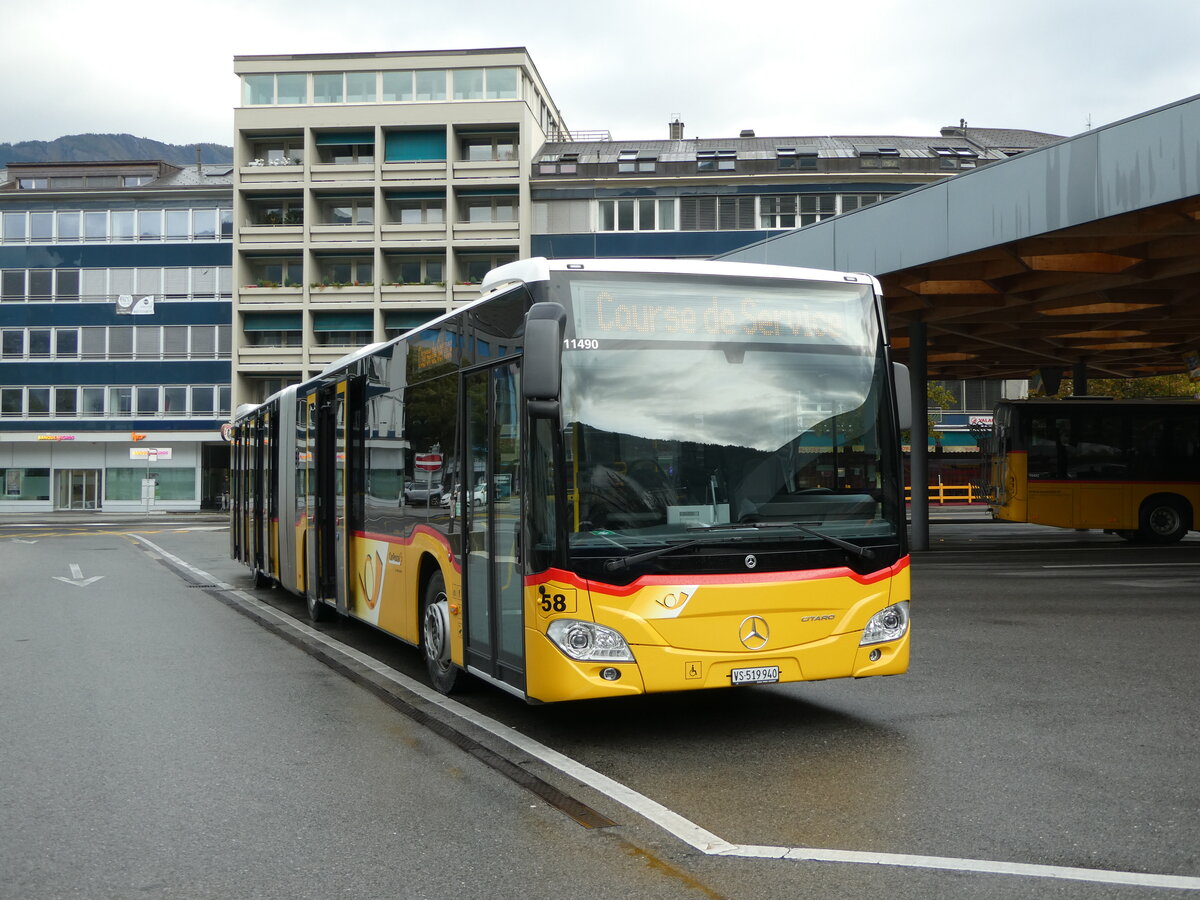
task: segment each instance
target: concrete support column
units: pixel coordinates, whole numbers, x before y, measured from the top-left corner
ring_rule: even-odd
[[[915,322],[909,325],[908,333],[910,338],[909,359],[911,386],[912,417],[910,462],[911,486],[911,550],[922,551],[929,549],[928,492],[928,410],[927,327],[925,322]]]

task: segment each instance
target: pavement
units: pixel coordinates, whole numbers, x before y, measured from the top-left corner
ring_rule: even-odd
[[[214,510],[186,511],[111,511],[102,510],[37,510],[0,512],[0,524],[10,525],[51,523],[62,525],[94,523],[99,521],[114,522],[145,522],[191,524],[200,523],[211,524],[228,522],[230,513]]]

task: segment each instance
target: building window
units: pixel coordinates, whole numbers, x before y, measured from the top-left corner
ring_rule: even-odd
[[[755,196],[734,196],[719,197],[705,196],[680,198],[680,229],[685,231],[706,230],[752,230],[756,228],[755,207]]]
[[[770,229],[802,227],[835,215],[837,211],[837,196],[833,194],[806,194],[799,195],[765,196],[760,198],[760,223],[762,228]]]
[[[0,358],[7,360],[19,360],[24,358],[25,333],[23,329],[4,329],[0,336]]]
[[[368,165],[374,163],[374,134],[344,134],[328,133],[317,136],[317,162],[328,165]]]
[[[340,103],[344,101],[344,73],[313,73],[313,104],[319,104]]]
[[[459,259],[459,283],[476,284],[481,283],[486,275],[492,269],[515,261],[517,257],[513,254],[463,254]]]
[[[445,220],[445,197],[431,198],[391,197],[386,200],[389,219],[392,223],[402,225],[420,225],[443,224]]]
[[[484,71],[481,67],[476,69],[456,69],[451,71],[453,86],[453,100],[479,100],[484,99]]]
[[[509,161],[517,159],[517,135],[513,133],[496,133],[498,134],[464,135],[460,137],[460,159],[466,161]]]
[[[61,417],[75,417],[78,413],[78,389],[74,387],[55,387],[54,392],[54,415]]]
[[[547,175],[557,174],[572,175],[577,174],[578,168],[578,153],[565,153],[560,155],[548,154],[540,158],[538,166],[538,174]]]
[[[54,269],[31,269],[28,273],[28,299],[33,302],[43,301],[41,302],[51,301],[54,295],[53,284]]]
[[[66,359],[79,358],[79,328],[55,328],[54,333],[54,357],[60,359]]]
[[[319,259],[320,280],[317,286],[370,286],[373,282],[373,264],[371,260],[366,258],[330,258]]]
[[[18,179],[18,189],[23,190],[43,190],[48,188],[49,184],[48,179],[44,177],[24,177]]]
[[[850,194],[846,195],[840,195],[841,212],[849,212],[854,210],[877,202],[891,195],[885,194]]]
[[[864,168],[899,168],[900,151],[896,148],[882,147],[880,148],[859,148],[858,153],[860,160],[860,166]]]
[[[308,103],[308,73],[281,73],[277,74],[256,74],[243,76],[243,101],[244,105],[299,104]]]
[[[46,417],[50,415],[50,387],[28,387],[27,392],[27,414],[31,417]]]
[[[6,212],[2,213],[3,233],[3,240],[7,242],[24,242],[26,238],[26,221],[27,217],[24,211],[18,212]]]
[[[289,165],[300,165],[303,161],[304,144],[302,136],[266,139],[252,142],[250,150],[251,158],[249,165],[253,166],[258,165],[274,166]]]
[[[817,166],[818,154],[816,150],[807,148],[781,147],[776,150],[777,167],[781,170],[815,170]]]
[[[514,195],[502,195],[498,196],[463,196],[459,198],[459,222],[478,224],[491,223],[515,223],[517,219],[517,210],[518,198]]]
[[[633,173],[640,173],[644,174],[655,173],[657,157],[637,150],[624,150],[618,152],[618,173],[626,174]]]
[[[423,257],[394,255],[388,258],[387,265],[394,283],[413,285],[423,284],[428,285],[443,285],[445,280],[444,259],[439,257]]]
[[[519,95],[519,68],[487,68],[485,72],[486,85],[485,90],[485,99],[517,99]]]
[[[10,269],[0,272],[0,300],[5,302],[24,301],[26,297],[26,271],[22,269]]]
[[[373,198],[322,198],[319,204],[320,216],[320,223],[330,225],[374,225],[374,209]]]
[[[697,152],[697,169],[702,172],[717,171],[732,171],[736,169],[736,150],[704,150]]]
[[[264,199],[256,199],[247,201],[248,220],[246,225],[255,226],[294,226],[303,224],[303,200],[299,198],[289,199],[280,198]]]
[[[345,100],[349,103],[363,103],[374,102],[376,98],[376,90],[377,72],[345,72]]]
[[[295,330],[263,331],[246,331],[245,336],[247,346],[266,347],[301,347],[303,343],[303,330]]]
[[[34,242],[49,242],[54,240],[54,225],[55,213],[47,211],[30,212],[29,219],[29,239]]]
[[[598,200],[599,223],[598,231],[637,231],[676,230],[675,202],[675,198],[644,198],[640,199]]]
[[[303,287],[303,267],[301,259],[262,259],[250,261],[251,284],[260,287],[276,287],[280,286],[296,288]]]
[[[940,167],[949,169],[968,168],[975,168],[978,155],[975,151],[966,147],[936,146],[930,148],[931,152],[939,158]]]

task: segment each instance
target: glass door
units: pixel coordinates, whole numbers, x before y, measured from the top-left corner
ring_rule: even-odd
[[[61,470],[56,473],[56,508],[66,510],[91,510],[100,508],[100,470]]]
[[[476,670],[524,691],[523,577],[520,556],[521,509],[519,368],[509,363],[466,375],[466,450],[462,493],[468,541],[465,589],[467,663]]]

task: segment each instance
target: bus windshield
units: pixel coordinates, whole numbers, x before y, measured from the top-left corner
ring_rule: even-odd
[[[692,280],[673,275],[567,274],[553,292],[570,310],[563,359],[563,425],[574,500],[568,530],[573,551],[637,549],[703,537],[719,543],[722,535],[820,542],[820,533],[867,544],[895,540],[901,522],[896,504],[894,448],[886,444],[888,399],[880,333],[869,284],[766,279]]]

